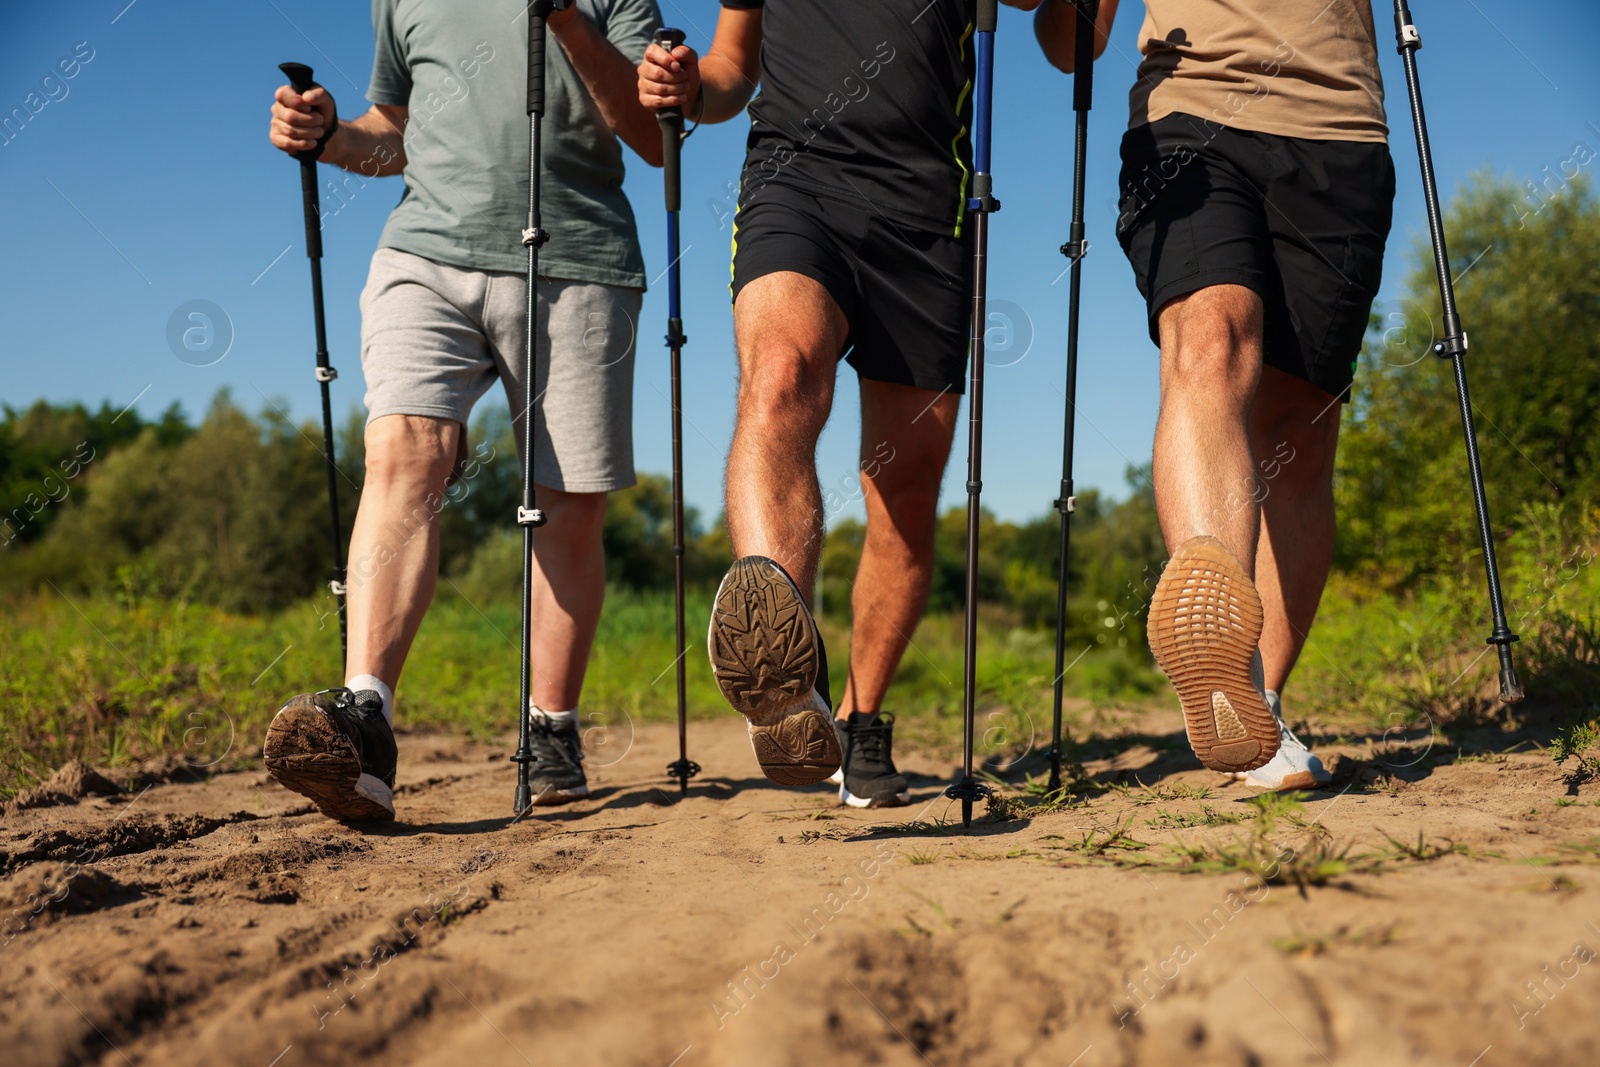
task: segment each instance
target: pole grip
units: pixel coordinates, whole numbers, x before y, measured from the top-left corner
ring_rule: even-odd
[[[527,113],[531,116],[535,115],[542,116],[544,112],[544,80],[546,33],[546,15],[550,7],[548,0],[534,0],[528,5],[527,92]]]
[[[977,0],[976,8],[975,27],[975,32],[994,32],[997,27],[997,16],[998,5],[997,0]]]
[[[680,165],[684,118],[681,107],[667,107],[659,110],[656,117],[662,134],[665,207],[668,212],[679,212],[681,205],[681,192]],[[681,29],[664,27],[655,32],[654,43],[670,52],[684,43],[685,35]]]
[[[320,236],[320,207],[315,164],[331,131],[327,131],[314,149],[294,154],[301,166],[302,194],[307,256],[317,261],[322,255]],[[286,62],[279,65],[279,69],[288,79],[296,93],[303,94],[318,86],[311,67],[300,63]]]
[[[279,69],[289,80],[291,87],[299,94],[303,95],[313,89],[321,86],[314,79],[312,67],[294,62],[279,63]],[[331,137],[337,125],[337,117],[334,126],[326,130],[314,148],[303,152],[294,153],[294,157],[303,163],[310,162],[314,163],[321,156],[324,146]]]
[[[1092,105],[1092,68],[1094,60],[1094,48],[1099,0],[1073,0],[1077,19],[1074,47],[1073,107],[1075,111],[1089,111]]]

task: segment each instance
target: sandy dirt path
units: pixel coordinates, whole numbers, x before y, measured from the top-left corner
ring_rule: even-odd
[[[1137,746],[1088,767],[1103,779],[1136,777],[1155,788],[1106,793],[1084,805],[961,830],[941,792],[950,763],[906,753],[915,792],[910,809],[846,812],[825,789],[778,790],[759,778],[737,720],[692,725],[692,754],[706,769],[685,799],[663,783],[662,767],[677,753],[671,727],[641,727],[620,760],[592,769],[593,798],[512,823],[509,749],[425,734],[402,735],[398,823],[372,830],[337,826],[254,770],[8,813],[0,823],[0,1061],[8,1065],[382,1064],[693,1067],[715,1064],[1387,1065],[1595,1064],[1600,1061],[1600,807],[1554,804],[1567,791],[1544,754],[1386,769],[1348,748],[1332,790],[1315,795],[1285,839],[1310,847],[1324,827],[1335,848],[1391,854],[1383,866],[1311,887],[1254,884],[1244,873],[1190,875],[1110,864],[1133,846],[1095,849],[1120,826],[1154,858],[1172,843],[1239,840],[1252,823],[1175,830],[1179,823],[1251,812],[1245,787],[1222,784],[1177,746]],[[1395,851],[1393,838],[1455,852],[1421,861]]]

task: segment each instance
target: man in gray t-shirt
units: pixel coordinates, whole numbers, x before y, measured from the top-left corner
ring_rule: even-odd
[[[474,403],[498,380],[510,401],[518,448],[522,448],[525,344],[528,165],[526,0],[374,0],[375,59],[365,115],[342,121],[327,90],[277,89],[270,134],[273,145],[292,154],[324,142],[321,160],[351,172],[345,183],[401,174],[406,187],[383,232],[362,297],[362,367],[367,382],[366,477],[349,550],[349,655],[342,687],[292,698],[269,727],[264,754],[271,776],[339,819],[394,818],[394,688],[437,581],[440,512],[448,485],[473,476],[464,430]],[[605,590],[601,534],[607,492],[634,485],[631,436],[633,345],[645,276],[632,211],[622,191],[624,141],[651,165],[660,165],[660,128],[637,98],[635,65],[662,22],[654,0],[576,0],[572,7],[549,14],[540,214],[552,240],[540,251],[534,478],[549,525],[536,536],[532,573],[534,672],[531,682],[535,803],[559,803],[586,794],[576,709]]]

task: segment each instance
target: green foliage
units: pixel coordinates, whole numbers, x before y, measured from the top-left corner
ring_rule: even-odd
[[[1600,208],[1587,179],[1581,176],[1534,213],[1516,183],[1481,173],[1456,197],[1445,218],[1460,316],[1471,340],[1467,366],[1489,499],[1500,536],[1525,524],[1524,506],[1548,504],[1568,513],[1591,506],[1600,493],[1600,340]],[[1417,246],[1400,309],[1376,315],[1345,420],[1336,487],[1340,518],[1339,565],[1398,587],[1411,587],[1421,578],[1477,566],[1478,544],[1453,376],[1448,363],[1431,356],[1430,345],[1443,336],[1442,317],[1432,259],[1426,246]]]

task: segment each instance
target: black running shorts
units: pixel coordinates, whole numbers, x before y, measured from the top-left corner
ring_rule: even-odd
[[[735,301],[743,287],[759,277],[778,272],[797,272],[822,284],[845,314],[850,326],[846,358],[861,378],[940,391],[963,393],[968,344],[970,256],[965,239],[890,222],[868,203],[845,202],[770,183],[743,202],[736,216],[733,241],[732,291]]]
[[[1310,140],[1232,129],[1188,115],[1175,114],[1129,130],[1123,137],[1117,234],[1146,300],[1150,338],[1159,345],[1158,313],[1169,300],[1215,284],[1239,284],[1254,290],[1264,300],[1264,362],[1313,384],[1334,397],[1347,393],[1379,283],[1395,185],[1392,161],[1384,143]]]

